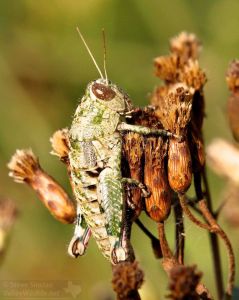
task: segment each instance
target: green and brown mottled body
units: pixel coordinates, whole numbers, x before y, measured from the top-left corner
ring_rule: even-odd
[[[124,211],[123,207],[124,201],[123,187],[121,171],[121,164],[122,138],[116,127],[121,121],[122,115],[129,109],[127,96],[123,93],[115,86],[101,79],[89,84],[87,88],[86,93],[76,111],[74,117],[69,133],[70,147],[69,158],[71,169],[71,175],[74,185],[74,192],[82,213],[103,255],[115,263],[120,260],[125,260],[127,255],[125,249],[122,248],[121,234],[123,225],[123,217]]]
[[[121,131],[132,131],[144,135],[153,134],[171,136],[169,132],[162,130],[152,129],[142,126],[128,124],[124,122],[124,118],[130,113],[131,105],[128,96],[118,87],[107,80],[103,79],[99,79],[88,84],[85,94],[76,110],[72,124],[68,134],[69,136],[69,158],[71,177],[75,196],[82,214],[103,255],[114,263],[121,261],[127,260],[128,252],[127,242],[124,232],[124,208],[125,204],[123,183],[126,182],[137,185],[144,191],[144,185],[132,179],[122,178],[121,169],[122,141]]]

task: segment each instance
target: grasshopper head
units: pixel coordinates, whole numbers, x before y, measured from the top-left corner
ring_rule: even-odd
[[[131,102],[127,94],[122,91],[118,86],[112,83],[108,80],[102,79],[98,79],[96,80],[91,82],[88,87],[88,90],[90,94],[90,97],[96,101],[98,101],[106,106],[112,110],[118,112],[126,112],[131,110],[132,108]]]

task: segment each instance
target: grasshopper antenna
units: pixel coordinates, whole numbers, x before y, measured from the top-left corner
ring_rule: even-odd
[[[106,40],[105,31],[103,27],[102,31],[103,39],[104,55],[104,68],[105,78],[108,85],[108,77],[106,67]]]
[[[89,54],[99,73],[101,78],[104,79],[104,78],[100,69],[93,55],[86,42],[79,28],[78,27],[76,28],[79,35],[87,50],[87,51]]]

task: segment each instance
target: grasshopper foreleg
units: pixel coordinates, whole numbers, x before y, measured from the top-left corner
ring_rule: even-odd
[[[122,178],[122,182],[125,183],[126,183],[130,185],[134,185],[138,187],[141,191],[142,195],[142,197],[146,198],[150,196],[150,192],[146,186],[142,183],[139,181],[135,179],[129,178],[124,178],[126,177]]]
[[[143,135],[156,135],[168,137],[172,137],[176,138],[180,140],[183,138],[166,130],[162,129],[154,129],[143,126],[137,125],[128,124],[124,122],[122,122],[118,125],[117,129],[120,131],[129,131],[137,133]]]

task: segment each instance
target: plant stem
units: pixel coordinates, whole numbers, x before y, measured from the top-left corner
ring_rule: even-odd
[[[145,226],[139,219],[136,219],[135,222],[138,226],[145,234],[151,241],[151,243],[155,257],[159,259],[160,258],[162,258],[162,252],[160,243],[159,239],[156,238]]]
[[[221,260],[219,244],[218,238],[217,234],[210,232],[209,231],[210,242],[212,251],[214,269],[216,285],[217,289],[218,299],[221,300],[223,299],[224,292],[224,288],[222,272]],[[205,194],[207,202],[207,206],[212,215],[214,215],[212,205],[211,195],[207,177],[206,168],[205,166],[202,172],[202,179],[204,184],[205,190]]]
[[[210,225],[215,228],[217,233],[221,238],[224,242],[228,253],[229,263],[229,269],[228,282],[226,292],[227,297],[232,295],[232,291],[235,278],[235,259],[231,243],[226,234],[221,228],[218,224],[211,212],[209,210],[207,206],[207,204],[205,200],[201,200],[199,203],[199,207],[203,215]]]
[[[165,231],[164,222],[159,222],[158,225],[158,232],[163,256],[162,265],[165,271],[170,278],[170,276],[171,270],[175,267],[182,265],[175,259],[169,246],[166,238]],[[196,286],[196,291],[201,298],[201,299],[208,300],[212,300],[212,298],[209,291],[204,284],[200,283]]]
[[[184,253],[185,241],[185,237],[184,226],[182,209],[178,202],[178,200],[174,205],[175,224],[176,224],[175,232],[176,248],[176,252],[175,256],[177,260],[180,264],[184,264]]]

